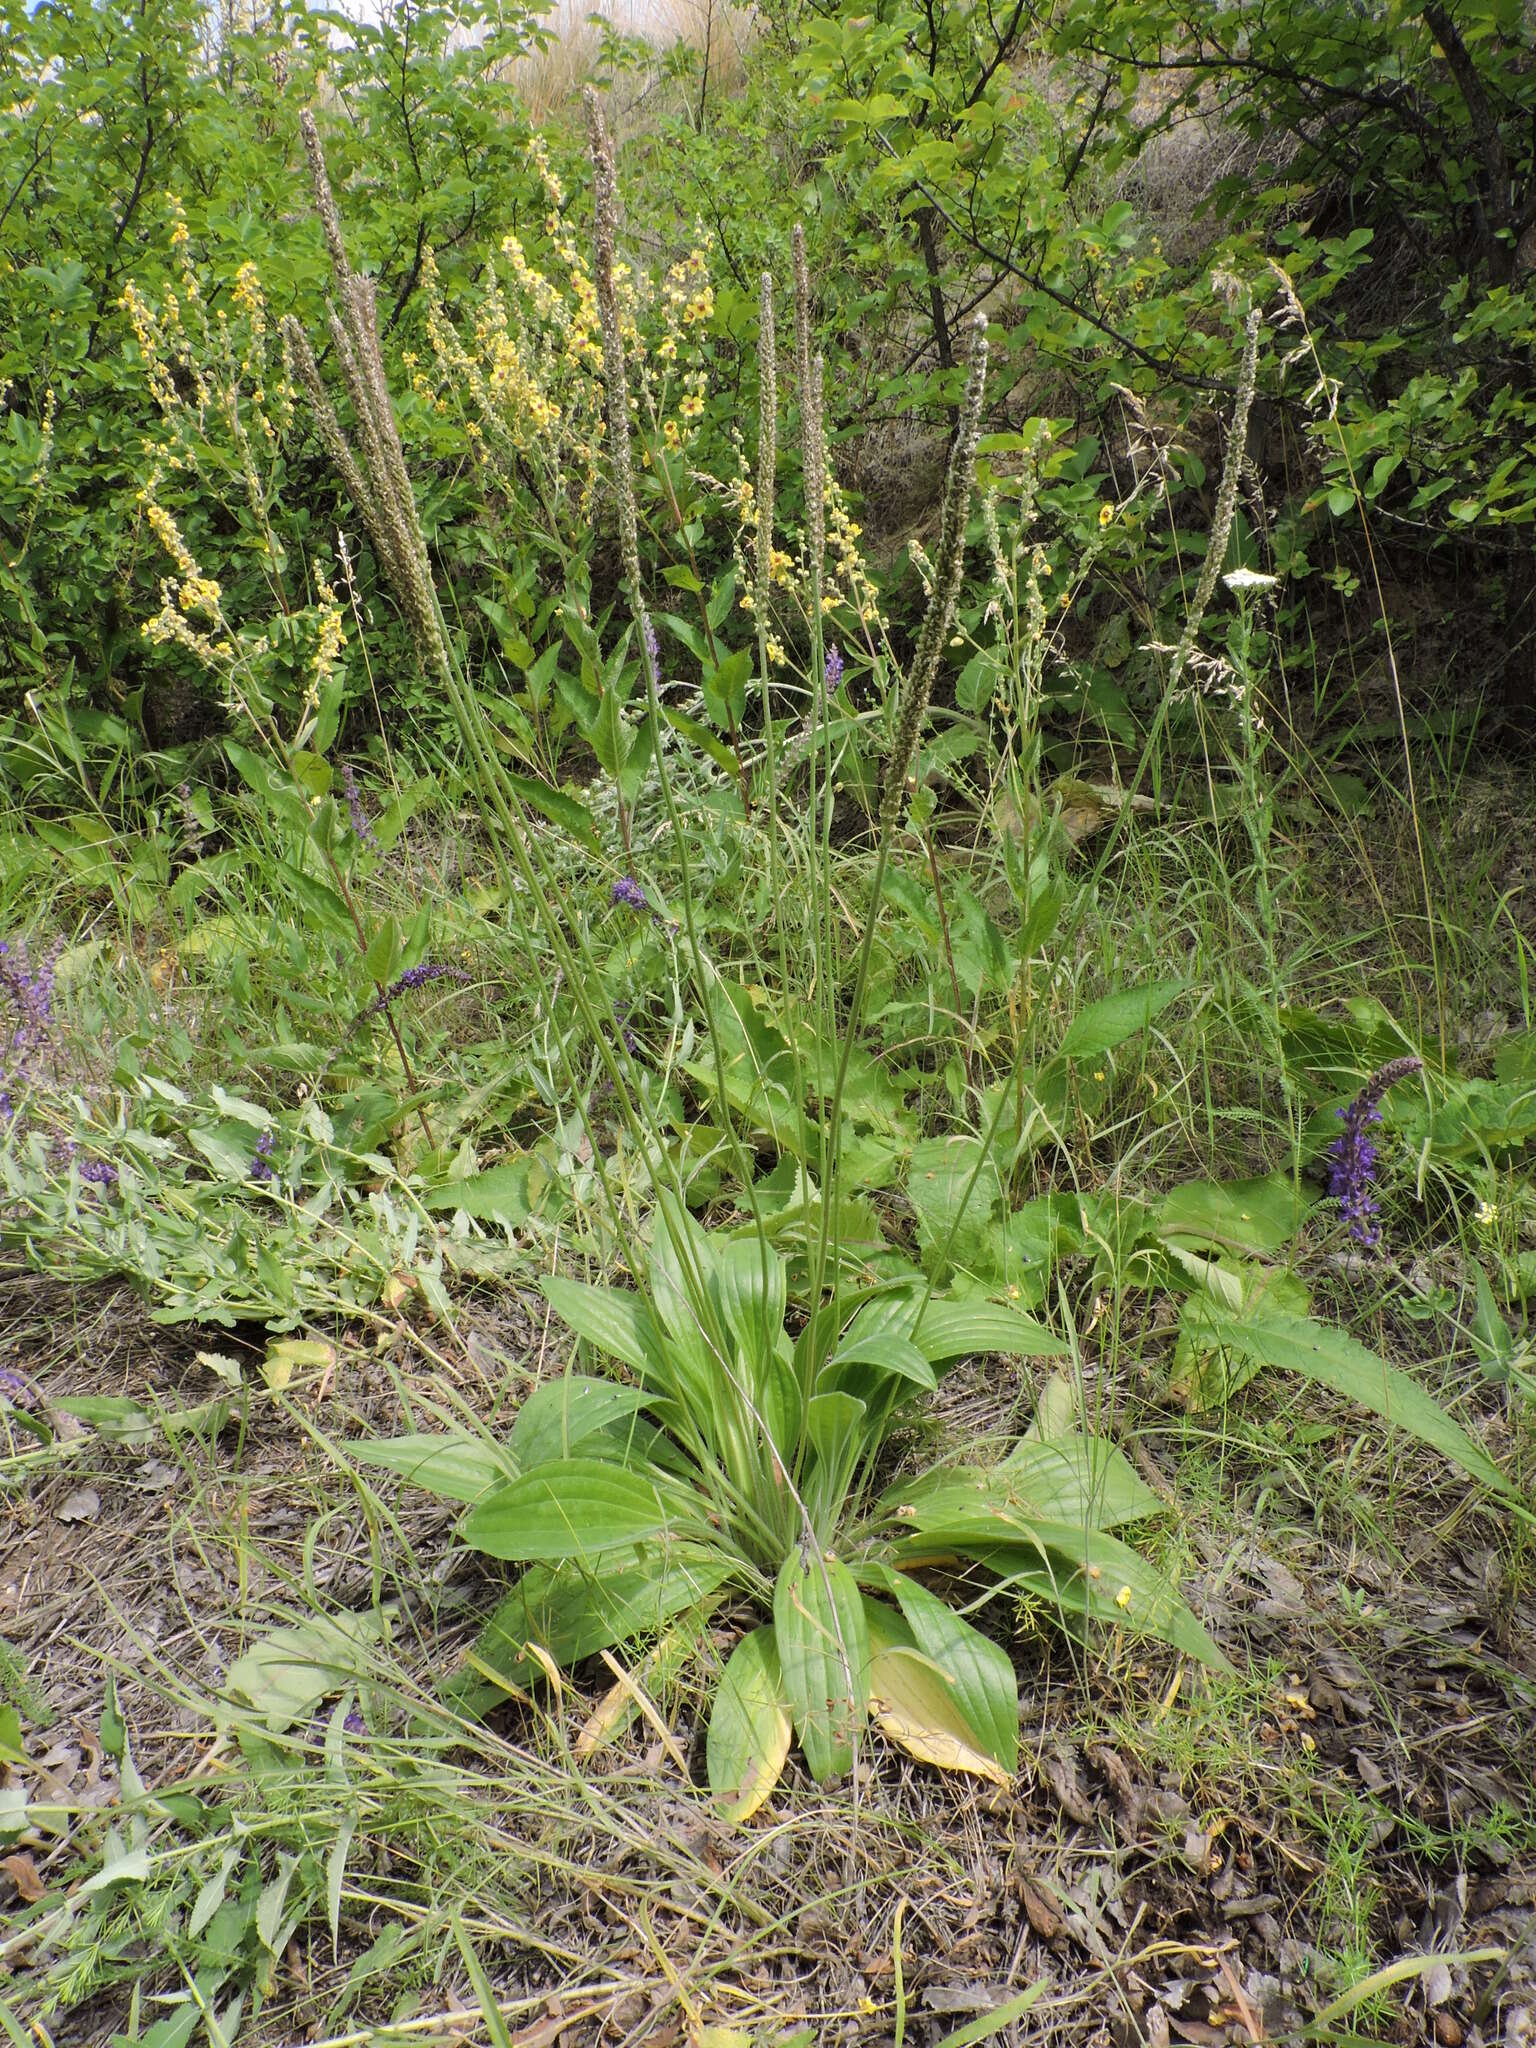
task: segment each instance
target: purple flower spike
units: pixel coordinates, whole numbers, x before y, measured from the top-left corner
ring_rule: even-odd
[[[1381,1122],[1380,1103],[1393,1084],[1422,1068],[1423,1060],[1413,1055],[1391,1061],[1375,1072],[1352,1102],[1337,1112],[1344,1126],[1343,1133],[1328,1146],[1325,1156],[1329,1166],[1329,1193],[1340,1203],[1340,1214],[1355,1239],[1364,1247],[1375,1247],[1381,1238],[1376,1221],[1380,1208],[1372,1192],[1379,1155],[1377,1146],[1368,1134],[1369,1127]]]
[[[838,646],[834,643],[827,650],[824,667],[824,682],[828,696],[835,694],[840,685],[844,670],[844,661]]]
[[[117,1169],[107,1161],[99,1159],[88,1159],[75,1162],[80,1181],[109,1190],[115,1189],[118,1179]]]
[[[611,899],[614,905],[622,904],[637,910],[646,911],[650,907],[643,888],[633,876],[626,875],[615,881],[612,886]]]
[[[387,1009],[400,995],[414,991],[435,980],[446,979],[462,984],[471,982],[471,974],[449,964],[425,962],[404,972],[383,990],[362,1012],[360,1020],[377,1014]]]
[[[651,681],[660,682],[660,651],[658,638],[653,624],[648,613],[642,613],[642,634],[649,662]]]
[[[379,852],[379,844],[366,814],[351,765],[343,762],[340,771],[340,778],[353,832],[359,842],[375,853]]]
[[[55,964],[63,944],[57,942],[34,964],[25,940],[0,941],[0,1090],[4,1095],[6,1120],[15,1112],[10,1106],[9,1083],[31,1081],[37,1056],[52,1040]]]
[[[270,1161],[275,1142],[275,1131],[269,1127],[258,1135],[250,1168],[250,1179],[260,1184],[270,1183],[276,1177]]]

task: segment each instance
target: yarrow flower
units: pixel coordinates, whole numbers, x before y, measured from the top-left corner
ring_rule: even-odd
[[[361,1014],[360,1021],[386,1010],[400,995],[414,991],[435,980],[446,979],[459,983],[468,983],[472,978],[467,972],[448,964],[426,962],[405,971],[377,995]]]
[[[1379,1243],[1380,1231],[1375,1221],[1380,1209],[1372,1193],[1379,1156],[1375,1142],[1367,1135],[1370,1126],[1381,1123],[1380,1105],[1387,1091],[1398,1081],[1422,1068],[1422,1059],[1411,1055],[1387,1063],[1372,1075],[1351,1103],[1337,1111],[1345,1130],[1326,1150],[1329,1171],[1329,1194],[1339,1202],[1341,1217],[1358,1243],[1369,1248]]]

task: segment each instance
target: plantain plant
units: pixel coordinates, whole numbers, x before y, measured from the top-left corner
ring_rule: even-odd
[[[538,1390],[494,1452],[472,1438],[416,1437],[354,1448],[425,1485],[471,1501],[461,1534],[478,1551],[526,1568],[481,1634],[458,1704],[479,1707],[505,1689],[643,1634],[698,1638],[709,1616],[754,1616],[727,1659],[708,1723],[708,1780],[729,1815],[745,1819],[773,1790],[794,1738],[818,1783],[846,1773],[869,1717],[914,1756],[1006,1784],[1017,1766],[1018,1686],[1009,1654],[926,1587],[917,1572],[985,1567],[991,1590],[1013,1589],[1070,1615],[1161,1638],[1214,1667],[1225,1661],[1172,1586],[1112,1532],[1156,1512],[1159,1504],[1117,1447],[1068,1423],[1055,1435],[1035,1429],[994,1467],[945,1464],[889,1481],[889,1439],[954,1359],[981,1354],[1047,1359],[1065,1354],[1064,1341],[1008,1304],[928,1296],[919,1275],[831,1289],[813,1314],[793,1316],[785,1261],[754,1234],[709,1233],[679,1204],[663,1196],[655,1220],[644,1292],[550,1275],[542,1289],[560,1319],[625,1377],[569,1375]]]

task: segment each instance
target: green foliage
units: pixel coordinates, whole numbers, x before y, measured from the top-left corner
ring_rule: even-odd
[[[597,1350],[638,1376],[615,1423],[599,1382],[552,1382],[578,1423],[510,1445],[520,1473],[477,1492],[461,1533],[475,1549],[533,1567],[484,1631],[471,1665],[505,1684],[527,1684],[541,1651],[566,1664],[700,1606],[706,1613],[736,1594],[771,1612],[772,1621],[745,1637],[726,1666],[709,1735],[711,1786],[740,1819],[773,1790],[792,1728],[817,1781],[845,1774],[869,1713],[915,1753],[987,1774],[1012,1773],[1016,1748],[1015,1680],[1005,1655],[895,1566],[916,1549],[978,1556],[1019,1584],[1016,1552],[1041,1598],[1064,1600],[1130,1631],[1168,1636],[1208,1663],[1223,1661],[1171,1587],[1104,1532],[1116,1523],[1145,1517],[1157,1504],[1110,1444],[1078,1435],[1025,1447],[994,1474],[950,1465],[881,1495],[875,1483],[880,1451],[944,1358],[990,1350],[1050,1356],[1064,1347],[1046,1331],[1004,1306],[928,1300],[918,1280],[831,1297],[793,1338],[784,1325],[788,1278],[784,1262],[754,1238],[708,1234],[666,1201],[657,1212],[645,1293],[547,1279],[544,1291],[565,1321]],[[443,1446],[404,1441],[366,1453],[435,1491],[464,1499],[464,1480]],[[940,1679],[940,1696],[914,1691],[915,1661]]]

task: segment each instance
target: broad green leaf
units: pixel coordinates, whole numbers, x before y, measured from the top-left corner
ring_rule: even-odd
[[[1006,1304],[983,1300],[930,1299],[918,1323],[919,1294],[894,1292],[878,1295],[863,1305],[850,1323],[837,1350],[842,1357],[860,1352],[867,1343],[891,1333],[910,1340],[930,1365],[940,1365],[968,1355],[999,1354],[1028,1357],[1065,1356],[1069,1346],[1042,1325]]]
[[[839,1467],[846,1461],[850,1447],[856,1452],[862,1440],[862,1428],[868,1412],[865,1402],[847,1392],[833,1391],[814,1395],[807,1407],[807,1432],[819,1459],[826,1465]]]
[[[1169,1380],[1169,1395],[1197,1412],[1230,1401],[1263,1367],[1258,1359],[1233,1354],[1213,1338],[1205,1316],[1211,1305],[1248,1317],[1263,1311],[1306,1318],[1312,1302],[1302,1279],[1287,1268],[1246,1261],[1230,1264],[1213,1264],[1170,1244],[1169,1249],[1200,1284],[1203,1291],[1184,1299]]]
[[[316,1617],[302,1624],[272,1631],[255,1642],[229,1669],[225,1689],[249,1702],[275,1732],[307,1720],[327,1696],[368,1675],[370,1651],[382,1636],[386,1617],[378,1610]]]
[[[1176,980],[1162,980],[1115,993],[1089,1005],[1074,1017],[1059,1046],[1060,1057],[1079,1059],[1090,1058],[1114,1049],[1134,1034],[1146,1028],[1184,989],[1184,982]]]
[[[722,1804],[727,1822],[737,1824],[754,1814],[771,1793],[782,1772],[790,1748],[792,1718],[780,1668],[774,1628],[764,1625],[741,1638],[728,1660],[712,1710],[707,1737],[707,1767],[711,1790]]]
[[[670,1340],[670,1355],[679,1362],[695,1397],[707,1398],[725,1355],[724,1333],[719,1326],[720,1283],[717,1268],[717,1241],[701,1228],[689,1212],[664,1193],[659,1196],[654,1219],[649,1277],[656,1313]]]
[[[1009,1779],[1017,1767],[1019,1710],[1017,1678],[1007,1653],[915,1580],[884,1565],[874,1573],[883,1590],[896,1600],[915,1647],[942,1674],[978,1747]]]
[[[463,1538],[474,1548],[505,1561],[526,1563],[590,1560],[650,1538],[693,1532],[698,1517],[685,1490],[664,1488],[652,1478],[597,1459],[573,1458],[546,1464],[498,1487],[470,1510],[462,1525]]]
[[[997,1540],[1010,1540],[1007,1530],[1024,1531],[1035,1521],[1076,1524],[1086,1528],[1108,1528],[1157,1514],[1161,1504],[1117,1448],[1103,1439],[1073,1434],[1021,1441],[1005,1461],[995,1467],[940,1469],[889,1489],[880,1504],[885,1511],[941,1539],[951,1535],[981,1538],[990,1528]]]
[[[699,721],[668,704],[662,707],[662,714],[667,724],[733,778],[739,777],[742,767],[734,749]]]
[[[965,1135],[920,1140],[912,1149],[906,1192],[917,1217],[924,1264],[938,1279],[952,1268],[985,1270],[979,1261],[991,1221],[1002,1200],[1001,1180],[995,1161],[985,1159],[980,1139]]]
[[[859,1367],[870,1368],[881,1375],[899,1377],[929,1391],[937,1389],[938,1379],[929,1360],[911,1339],[893,1331],[857,1336],[839,1346],[834,1356],[823,1369],[823,1378],[858,1385],[867,1383],[868,1374],[853,1370]]]
[[[1165,1195],[1156,1213],[1155,1229],[1162,1238],[1214,1246],[1239,1253],[1272,1254],[1288,1243],[1313,1204],[1290,1174],[1272,1173],[1254,1179],[1225,1183],[1194,1182],[1177,1186]]]
[[[997,1354],[1024,1357],[1052,1357],[1068,1355],[1069,1346],[1039,1322],[1000,1302],[932,1299],[912,1339],[931,1363],[940,1364],[968,1355]]]
[[[757,1370],[764,1358],[773,1351],[783,1330],[787,1296],[787,1281],[783,1262],[771,1246],[759,1244],[755,1236],[719,1242],[716,1247],[716,1288],[721,1310],[727,1327]]]
[[[495,1484],[511,1477],[515,1469],[493,1446],[469,1434],[456,1432],[434,1433],[422,1432],[392,1439],[355,1441],[346,1446],[348,1453],[360,1463],[384,1468],[431,1493],[470,1505]]]
[[[151,1866],[148,1848],[142,1845],[130,1847],[124,1845],[114,1830],[109,1832],[102,1868],[79,1885],[74,1896],[82,1898],[121,1883],[137,1883],[149,1880]]]
[[[455,1210],[481,1221],[502,1221],[515,1227],[521,1226],[535,1213],[540,1196],[548,1187],[548,1173],[542,1162],[531,1154],[505,1161],[485,1170],[425,1191],[424,1204],[431,1211]]]
[[[385,916],[377,926],[367,948],[363,963],[366,978],[381,985],[390,981],[401,953],[401,941],[397,921],[391,916]]]
[[[751,649],[744,648],[728,654],[717,666],[706,661],[701,679],[701,691],[705,708],[718,725],[739,725],[745,713],[746,685],[751,673],[754,657]]]
[[[1495,1492],[1516,1497],[1517,1489],[1492,1461],[1417,1382],[1344,1333],[1322,1322],[1262,1310],[1249,1319],[1211,1305],[1202,1304],[1201,1324],[1213,1342],[1260,1364],[1290,1371],[1341,1394],[1415,1436]]]
[[[1041,1522],[1032,1528],[1028,1542],[999,1546],[966,1542],[956,1546],[1012,1586],[1030,1592],[1064,1614],[1081,1614],[1111,1627],[1162,1640],[1207,1666],[1225,1672],[1232,1668],[1173,1585],[1143,1558],[1113,1537],[1103,1533]]]
[[[785,1692],[810,1773],[818,1784],[846,1773],[852,1767],[854,1743],[867,1713],[869,1646],[862,1598],[850,1572],[841,1562],[813,1552],[808,1558],[797,1550],[784,1562],[774,1590],[774,1625]]]
[[[952,1681],[928,1656],[909,1644],[898,1641],[881,1617],[900,1620],[877,1602],[865,1602],[871,1642],[869,1678],[871,1714],[888,1738],[916,1759],[946,1771],[970,1772],[1006,1789],[1012,1784],[1011,1774],[982,1748],[958,1702]]]
[[[558,1276],[544,1276],[539,1286],[553,1309],[574,1332],[667,1391],[675,1391],[675,1378],[668,1356],[667,1341],[645,1302],[636,1294],[615,1288],[597,1287]]]
[[[508,1440],[519,1471],[527,1472],[541,1465],[568,1458],[573,1450],[613,1424],[631,1416],[646,1403],[645,1391],[594,1378],[573,1375],[539,1386],[523,1401]]]
[[[602,1649],[660,1629],[679,1613],[710,1603],[732,1569],[731,1560],[701,1545],[684,1544],[642,1557],[631,1551],[607,1555],[596,1572],[570,1567],[534,1566],[500,1604],[477,1640],[470,1662],[507,1686],[531,1683],[539,1668],[526,1654],[528,1643],[537,1643],[558,1666],[566,1668]],[[453,1690],[464,1691],[462,1679]]]

